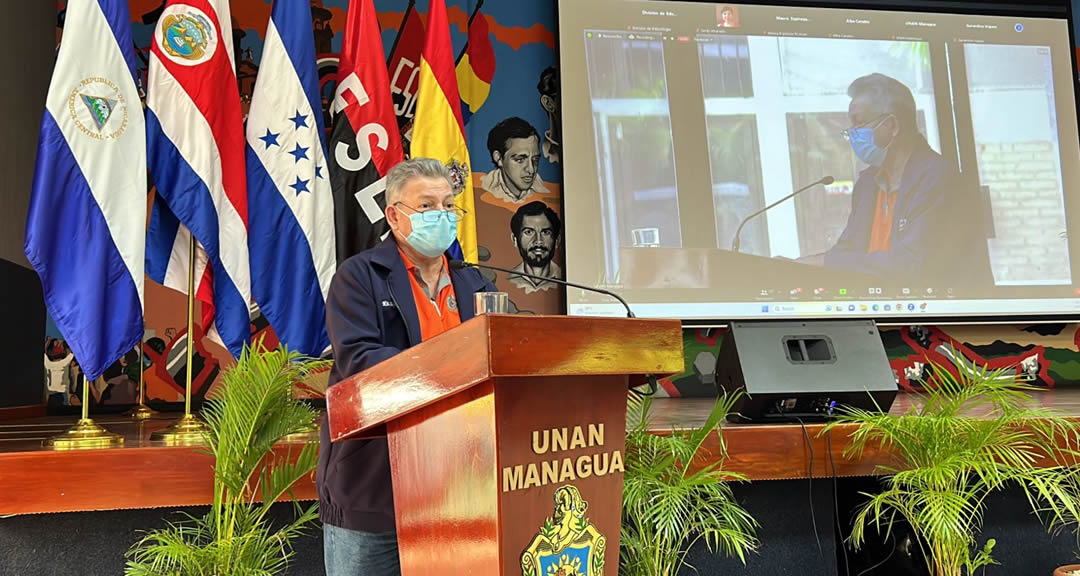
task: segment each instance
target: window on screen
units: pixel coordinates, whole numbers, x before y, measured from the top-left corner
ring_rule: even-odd
[[[607,256],[609,283],[619,276],[617,251],[621,247],[646,246],[680,247],[681,239],[675,179],[675,164],[662,42],[657,39],[608,38],[599,33],[589,43],[587,57],[598,163],[606,168],[600,174]]]
[[[1065,211],[1060,162],[1060,154],[1049,48],[1038,46],[969,45],[964,46],[979,174],[982,186],[988,188],[993,217],[993,236],[990,240],[990,257],[995,283],[1002,285],[1070,284],[1072,280],[1067,239],[1065,235]]]
[[[868,166],[858,162],[847,143],[837,136],[850,125],[847,112],[850,99],[846,91],[853,79],[876,71],[896,78],[913,89],[920,120],[920,129],[933,148],[940,150],[927,43],[807,38],[737,38],[746,48],[740,60],[749,68],[740,78],[753,78],[752,86],[731,90],[731,82],[722,82],[717,91],[715,55],[732,51],[733,38],[725,36],[701,44],[703,84],[715,189],[717,172],[729,170],[728,163],[756,165],[757,174],[767,165],[764,187],[770,193],[754,198],[747,182],[744,199],[731,194],[731,202],[717,203],[718,248],[730,247],[738,223],[747,215],[828,173],[837,179],[833,185],[808,191],[791,203],[777,207],[747,226],[741,234],[743,253],[794,258],[821,253],[831,248],[846,225],[851,204],[850,193],[858,173]],[[745,126],[747,118],[752,119],[754,132],[764,135],[746,160],[734,154],[729,144]],[[713,130],[725,118],[732,133]],[[927,135],[927,124],[936,128]]]

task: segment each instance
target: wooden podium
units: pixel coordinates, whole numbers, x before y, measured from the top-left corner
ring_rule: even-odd
[[[538,576],[577,575],[617,574],[627,387],[643,383],[643,374],[666,376],[684,369],[682,331],[678,321],[632,319],[483,315],[337,384],[327,391],[331,441],[386,434],[389,444],[402,575],[447,573]]]

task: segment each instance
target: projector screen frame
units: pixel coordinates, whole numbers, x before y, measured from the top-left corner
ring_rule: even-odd
[[[1007,17],[1042,18],[1064,21],[1068,35],[1070,72],[1074,108],[1080,125],[1080,77],[1078,73],[1078,47],[1072,1],[1051,4],[1033,2],[1029,5],[1019,2],[996,4],[977,3],[965,0],[913,0],[876,3],[872,5],[846,0],[772,0],[761,2],[750,0],[736,1],[731,4],[752,5],[766,7],[784,7],[850,9],[872,12],[902,12]],[[681,318],[682,326],[689,328],[709,328],[726,327],[731,321],[780,322],[849,319],[873,320],[881,326],[941,325],[1058,324],[1080,322],[1080,311],[1073,310],[1057,313],[1016,313],[963,315],[959,314],[926,315],[914,314],[903,315],[880,313],[846,315],[824,314],[810,316],[781,314],[765,317],[739,317],[710,319],[692,318]],[[562,37],[564,33],[560,14],[564,3],[582,0],[555,0],[555,40],[560,88],[560,111],[564,109]],[[566,288],[560,288],[561,296],[565,311],[570,314],[570,305]],[[680,0],[684,2],[699,4],[721,4],[725,2],[705,0]],[[565,185],[565,161],[557,166],[561,182]],[[561,211],[566,219],[566,196],[564,191],[559,200]],[[643,3],[661,4],[663,0],[638,0]],[[1079,257],[1071,249],[1069,258]],[[964,174],[971,175],[974,171],[968,170]],[[1074,273],[1074,286],[1078,282]]]
[[[838,316],[806,318],[765,318],[750,320],[726,320],[722,321],[694,320],[680,320],[684,329],[725,329],[733,322],[753,323],[828,322],[844,318],[848,320],[873,320],[876,325],[885,327],[926,326],[965,326],[1044,325],[1080,323],[1080,314],[1069,317],[1052,317],[1040,316],[1028,318],[1014,317],[999,317],[959,318],[944,316],[915,316],[903,318],[894,316],[879,318],[871,316],[843,317]]]

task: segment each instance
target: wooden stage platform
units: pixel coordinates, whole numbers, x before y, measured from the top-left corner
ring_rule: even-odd
[[[151,433],[170,424],[177,415],[167,414],[159,418],[137,423],[119,416],[105,416],[97,421],[111,431],[125,435],[125,447],[105,450],[57,451],[44,449],[41,441],[66,429],[74,420],[70,418],[47,418],[0,422],[0,516],[24,514],[205,505],[212,501],[212,458],[198,448],[165,446],[149,440]],[[724,436],[730,450],[726,469],[746,475],[752,481],[817,477],[873,475],[876,466],[887,463],[889,455],[868,450],[863,459],[851,462],[842,456],[848,444],[848,430],[838,428],[828,437],[821,435],[823,424],[793,425],[724,425]],[[658,433],[703,423],[715,400],[709,399],[658,399],[654,402],[652,428]],[[1040,391],[1034,394],[1038,403],[1061,413],[1080,417],[1080,389]],[[313,479],[299,483],[295,492],[302,499],[316,498]],[[901,392],[891,410],[900,414],[910,406],[910,398]],[[299,450],[300,444],[283,444],[277,448],[281,454]],[[715,451],[717,446],[715,441],[705,447]]]

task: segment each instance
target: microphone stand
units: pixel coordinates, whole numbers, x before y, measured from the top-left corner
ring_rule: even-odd
[[[602,294],[612,297],[622,304],[626,311],[627,317],[632,319],[636,317],[629,305],[622,297],[615,293],[607,290],[582,285],[555,278],[545,277],[524,272],[490,265],[473,263],[460,260],[452,260],[448,262],[451,269],[480,268],[502,272],[512,275],[516,275],[540,281],[548,281],[565,286]],[[631,387],[629,392],[643,396],[654,396],[658,388],[657,378],[651,374],[646,375],[649,388],[648,392],[640,392]]]
[[[741,233],[745,225],[750,221],[778,205],[818,185],[831,185],[835,179],[831,176],[825,176],[819,180],[797,190],[750,214],[741,221],[737,229],[732,242],[731,251],[738,253],[741,245]]]
[[[625,308],[628,318],[636,318],[629,305],[622,297],[613,292],[602,289],[586,286],[566,281],[561,279],[536,275],[525,272],[483,264],[472,263],[459,260],[451,260],[449,263],[451,269],[480,268],[503,272],[512,275],[521,276],[542,282],[549,282],[583,290],[603,294],[609,296],[615,299]]]

